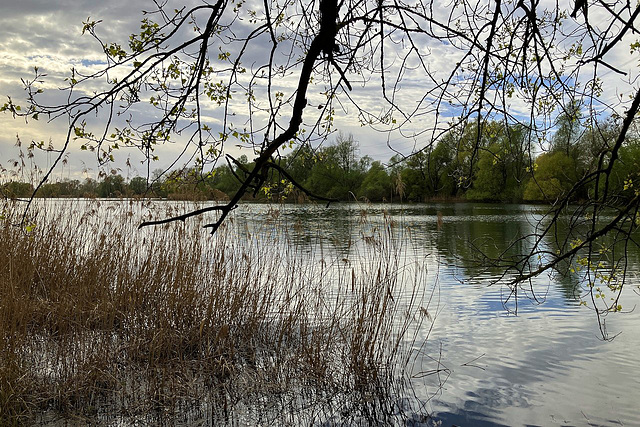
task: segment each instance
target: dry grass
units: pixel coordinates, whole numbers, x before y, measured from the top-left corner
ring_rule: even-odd
[[[115,207],[97,202],[58,202],[40,210],[33,230],[14,226],[19,207],[5,203],[0,226],[0,425],[66,420],[204,420],[211,423],[237,420],[246,415],[258,420],[321,421],[338,415],[355,392],[362,403],[379,411],[399,393],[415,347],[412,334],[423,320],[419,315],[424,289],[419,289],[420,269],[401,265],[398,251],[385,229],[368,236],[360,248],[362,263],[320,257],[317,251],[289,242],[286,233],[239,233],[239,227],[225,227],[214,237],[180,224],[137,232],[144,206],[124,202]],[[269,228],[278,230],[276,218]]]

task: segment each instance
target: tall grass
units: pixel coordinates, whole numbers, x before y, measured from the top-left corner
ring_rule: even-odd
[[[16,226],[21,207],[6,202],[0,223],[0,425],[60,420],[205,420],[210,423],[279,420],[316,422],[344,415],[345,404],[359,407],[363,418],[372,411],[393,414],[416,348],[415,335],[424,318],[422,272],[419,266],[405,265],[386,225],[365,237],[355,260],[344,260],[292,243],[274,214],[269,233],[249,233],[231,223],[212,237],[195,227],[178,224],[139,231],[135,228],[148,210],[137,203],[44,202],[32,227]]]

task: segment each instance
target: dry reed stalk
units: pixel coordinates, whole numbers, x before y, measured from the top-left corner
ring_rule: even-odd
[[[34,227],[16,227],[18,206],[6,203],[0,228],[0,424],[74,417],[94,419],[149,417],[150,411],[160,418],[185,416],[205,402],[211,418],[231,416],[238,405],[257,404],[267,398],[304,408],[310,405],[298,396],[312,395],[325,403],[355,391],[372,394],[382,401],[397,385],[409,363],[411,331],[420,327],[423,317],[418,316],[421,299],[420,268],[414,266],[410,285],[402,284],[408,269],[386,225],[363,243],[356,252],[361,261],[347,267],[338,259],[319,262],[319,252],[291,243],[276,225],[271,223],[264,233],[243,234],[240,227],[226,227],[210,238],[197,228],[178,225],[136,231],[142,217],[152,215],[144,204],[128,202],[117,203],[91,202],[44,202]]]

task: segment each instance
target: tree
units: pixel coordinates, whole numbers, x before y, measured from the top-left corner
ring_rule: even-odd
[[[359,190],[358,195],[372,201],[387,201],[391,199],[391,179],[390,177],[380,162],[374,161],[365,175]]]
[[[452,134],[447,134],[439,141],[433,150],[429,152],[428,165],[430,186],[433,190],[434,194],[439,194],[445,196],[454,196],[457,188],[457,184],[454,177],[455,166],[455,147],[452,143]]]
[[[146,193],[147,189],[147,182],[146,178],[138,176],[137,176],[133,178],[132,178],[129,184],[129,189],[133,195],[142,195]]]
[[[10,181],[0,186],[0,194],[6,197],[10,198],[29,197],[33,192],[33,187],[31,184],[18,181]]]
[[[576,173],[576,160],[570,157],[563,151],[558,151],[542,154],[536,159],[534,177],[527,184],[524,194],[524,199],[531,201],[541,201],[554,202],[562,199],[567,195],[578,180]]]
[[[511,126],[496,122],[489,122],[485,128],[483,138],[484,144],[481,148],[473,177],[472,186],[467,193],[467,199],[483,200],[520,201],[522,197],[522,190],[528,162],[528,154],[525,146],[524,129],[520,126]]]
[[[104,198],[121,197],[126,194],[125,183],[125,179],[120,175],[116,174],[107,176],[97,185],[97,193],[99,197]]]
[[[506,183],[506,177],[505,164],[501,157],[501,147],[497,144],[492,144],[482,151],[478,156],[477,169],[473,179],[473,187],[467,193],[467,198],[471,200],[501,200]]]
[[[448,132],[462,133],[450,174],[460,189],[470,188],[487,144],[482,138],[492,121],[501,120],[509,127],[520,126],[528,141],[547,143],[547,136],[559,119],[561,124],[555,144],[568,150],[574,136],[573,120],[584,120],[589,128],[611,116],[620,116],[620,128],[609,146],[551,208],[550,217],[554,223],[565,212],[569,201],[586,196],[585,188],[595,189],[575,213],[581,217],[589,209],[591,222],[572,221],[588,228],[577,246],[560,242],[560,253],[550,257],[539,244],[508,268],[508,282],[516,293],[517,285],[587,251],[591,260],[597,239],[615,229],[624,240],[635,230],[639,196],[627,197],[622,205],[611,180],[626,138],[640,107],[640,92],[633,82],[617,89],[631,96],[618,98],[603,90],[605,77],[626,74],[615,52],[639,49],[638,42],[630,42],[640,7],[633,2],[582,2],[578,9],[567,3],[555,3],[547,9],[537,1],[493,1],[480,3],[464,0],[447,5],[428,1],[329,0],[298,2],[265,0],[260,6],[222,0],[169,11],[161,3],[141,21],[140,31],[124,41],[102,41],[99,20],[86,20],[82,30],[97,40],[106,57],[104,69],[87,75],[73,69],[66,82],[66,96],[59,104],[47,105],[41,99],[43,72],[36,68],[34,76],[26,81],[27,104],[23,109],[10,98],[1,110],[32,120],[42,117],[68,119],[67,133],[57,158],[33,192],[39,192],[72,143],[95,152],[99,163],[108,165],[121,147],[138,148],[147,158],[147,177],[156,158],[155,147],[170,140],[184,144],[183,159],[192,159],[202,180],[216,167],[231,144],[247,147],[256,155],[226,204],[206,207],[142,226],[186,219],[210,211],[219,211],[218,220],[206,226],[214,233],[245,194],[259,191],[270,179],[269,171],[284,174],[278,159],[285,145],[308,144],[315,146],[331,134],[337,112],[351,108],[360,124],[414,138],[428,135],[429,144],[437,144]],[[366,105],[350,93],[377,82],[376,106]],[[157,110],[156,119],[146,122],[127,112],[144,105]],[[547,224],[529,238],[542,243],[554,227]],[[446,61],[433,68],[433,46],[446,51]],[[602,19],[596,26],[587,22],[587,12]],[[577,118],[570,106],[582,105],[585,111]],[[267,53],[261,48],[268,39],[271,47]],[[612,217],[603,214],[613,207],[617,213]],[[220,118],[221,125],[207,119],[213,115]],[[528,147],[530,159],[536,152]],[[42,148],[35,142],[30,149]]]
[[[404,161],[402,165],[402,169],[396,175],[402,183],[404,195],[408,200],[421,202],[425,200],[428,196],[433,195],[430,188],[426,173],[428,169],[427,163],[429,159],[430,153],[419,152]]]
[[[98,183],[93,179],[87,177],[81,185],[79,189],[79,196],[86,198],[97,197],[97,187]]]
[[[551,140],[551,150],[564,152],[566,156],[575,158],[579,155],[576,151],[578,141],[580,137],[581,130],[580,117],[581,119],[580,105],[577,101],[573,100],[565,107],[557,117],[557,128]]]
[[[313,166],[309,177],[305,182],[311,192],[325,196],[330,199],[349,200],[358,192],[371,159],[367,157],[360,158],[358,154],[358,143],[354,140],[352,135],[339,134],[334,144],[328,146],[318,152],[318,159]]]

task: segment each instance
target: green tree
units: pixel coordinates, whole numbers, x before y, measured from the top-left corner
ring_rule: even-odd
[[[330,198],[348,200],[359,192],[359,188],[369,164],[370,159],[366,157],[362,158],[358,157],[358,144],[351,135],[346,136],[339,133],[335,143],[321,150],[318,154],[318,161],[314,164],[309,177],[305,183],[312,192]]]
[[[484,144],[479,153],[474,172],[472,186],[466,194],[467,198],[472,200],[515,201],[521,200],[529,157],[527,153],[525,133],[523,127],[517,125],[509,126],[499,122],[489,122],[483,129],[483,136]]]
[[[98,190],[97,192],[98,185],[97,181],[91,178],[86,178],[79,188],[79,197],[89,198],[98,197]]]
[[[79,180],[63,180],[55,184],[57,184],[59,188],[59,195],[65,197],[80,197],[80,187],[81,185]]]
[[[126,186],[124,178],[118,174],[114,175],[112,174],[104,177],[104,179],[98,184],[97,189],[97,193],[98,197],[104,198],[121,197],[126,195]]]
[[[403,193],[403,198],[410,201],[421,202],[425,201],[430,196],[434,194],[429,184],[427,177],[429,154],[421,150],[403,161],[401,169],[395,173],[396,178],[400,180]]]
[[[313,149],[307,144],[302,144],[294,151],[283,159],[280,163],[289,173],[294,180],[299,183],[303,183],[307,181],[311,174],[311,171],[318,158],[314,153]]]
[[[558,151],[541,154],[536,160],[535,165],[535,171],[532,178],[527,183],[524,193],[524,199],[530,201],[538,201],[555,202],[569,195],[572,188],[577,181],[576,170],[576,160],[570,157],[563,151]]]
[[[46,183],[41,186],[38,193],[39,197],[48,198],[56,198],[61,196],[61,190],[59,186],[54,183]]]
[[[455,152],[455,147],[449,144],[446,137],[437,143],[435,147],[429,154],[428,166],[429,174],[428,173],[430,185],[433,190],[434,195],[445,196],[445,197],[455,195],[456,189],[456,184],[453,175]]]
[[[600,193],[607,191],[622,202],[627,203],[632,200],[640,194],[640,139],[636,134],[625,140],[625,144],[619,149],[619,160],[613,168],[609,180],[600,180],[598,183]],[[609,140],[603,145],[606,147],[611,145],[613,141]],[[594,189],[591,189],[591,196],[593,196]],[[606,134],[603,134],[603,138],[606,138]]]
[[[473,187],[468,190],[466,194],[467,198],[471,200],[486,200],[497,201],[502,199],[506,183],[505,161],[501,156],[502,153],[501,146],[497,144],[493,144],[481,151],[477,163],[473,181]]]
[[[559,151],[564,152],[566,156],[577,159],[579,155],[578,142],[582,128],[580,121],[581,116],[580,105],[577,101],[573,100],[563,108],[562,112],[557,116],[556,130],[551,140],[551,151]]]
[[[132,178],[128,185],[130,192],[134,195],[142,195],[146,193],[147,189],[147,180],[143,177],[137,176]]]
[[[392,188],[391,183],[391,178],[379,161],[374,161],[365,175],[359,190],[358,195],[372,201],[389,201],[391,198],[391,192]]]
[[[229,166],[225,165],[221,165],[214,170],[212,175],[207,179],[207,183],[210,187],[219,191],[224,195],[232,194],[237,191],[241,184],[236,177]]]
[[[33,185],[29,183],[17,181],[9,181],[0,187],[0,192],[3,197],[12,198],[30,197],[33,192]]]

